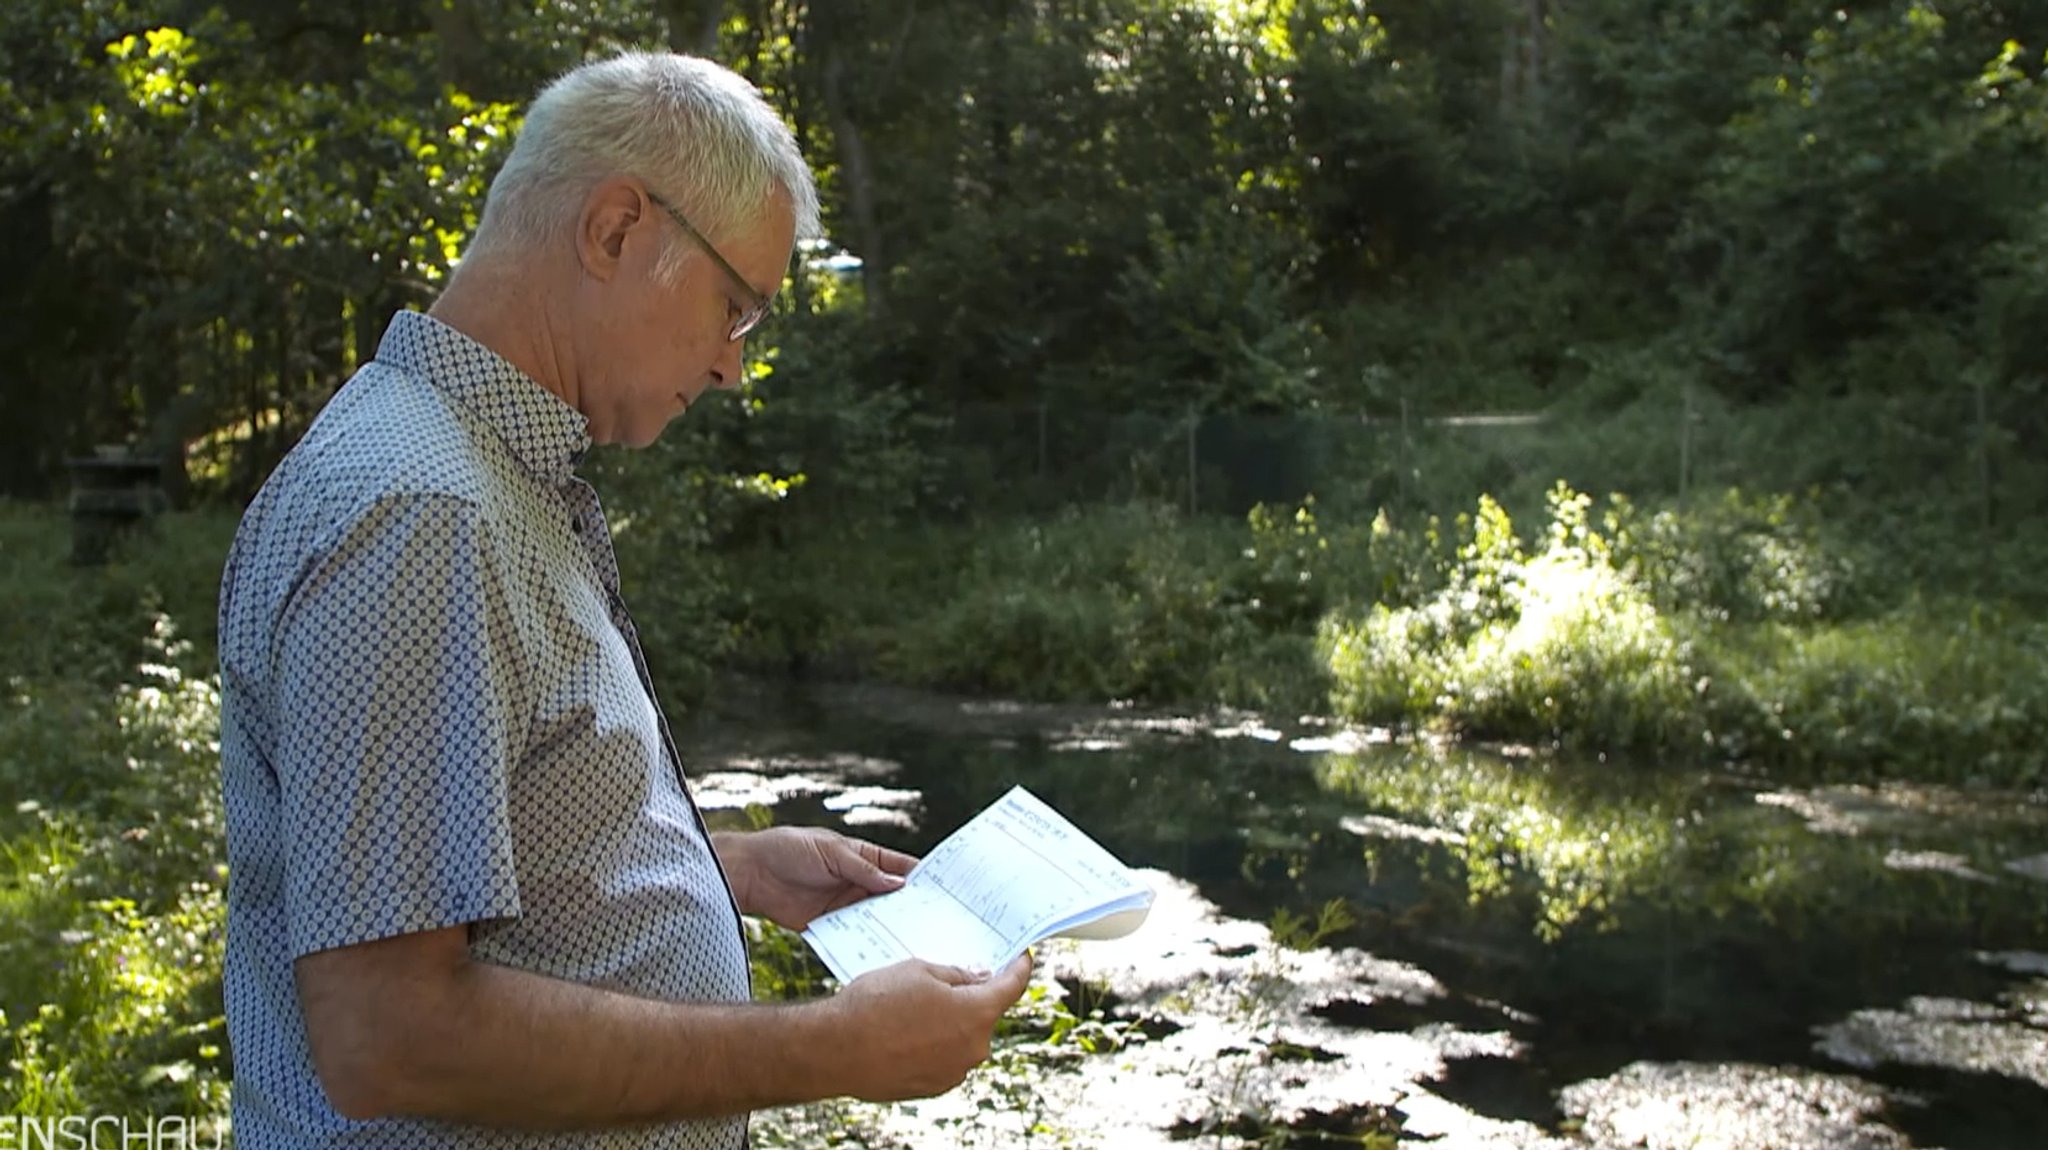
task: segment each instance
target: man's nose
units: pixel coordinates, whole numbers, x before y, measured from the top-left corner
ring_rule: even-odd
[[[739,385],[743,378],[744,368],[744,338],[729,342],[723,354],[714,364],[712,370],[712,387],[719,390],[729,390]]]

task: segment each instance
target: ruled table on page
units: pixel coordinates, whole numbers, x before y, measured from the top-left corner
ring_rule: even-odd
[[[919,868],[930,873],[919,877],[949,894],[1002,937],[1007,946],[1020,948],[1030,942],[1033,930],[1126,889],[1120,863],[1030,793],[1015,788],[934,850]]]
[[[964,967],[991,969],[1006,963],[1062,921],[1142,889],[1115,857],[1026,790],[1015,788],[936,847],[913,871],[903,890],[862,901],[815,921],[804,936],[842,977],[913,956]]]

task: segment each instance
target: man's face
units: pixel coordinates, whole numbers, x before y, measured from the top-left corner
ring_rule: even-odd
[[[629,229],[620,250],[616,279],[604,289],[595,346],[581,349],[583,362],[591,367],[582,385],[583,406],[594,442],[643,447],[652,443],[669,423],[709,390],[734,387],[742,380],[744,340],[728,339],[735,322],[758,298],[772,295],[780,286],[794,243],[794,216],[778,196],[757,227],[716,241],[716,249],[746,283],[737,281],[662,208],[651,201]],[[665,244],[683,245],[691,251],[680,276],[671,284],[660,283],[655,271]]]

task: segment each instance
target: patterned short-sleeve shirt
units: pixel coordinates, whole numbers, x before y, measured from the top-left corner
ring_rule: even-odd
[[[293,961],[309,953],[422,930],[466,926],[473,958],[648,998],[744,1002],[751,992],[741,921],[651,688],[634,626],[622,602],[608,528],[594,492],[572,470],[590,444],[584,417],[495,354],[424,314],[399,313],[376,354],[334,398],[247,509],[225,569],[221,598],[222,750],[230,868],[225,993],[233,1065],[232,1116],[239,1150],[583,1147],[728,1150],[744,1143],[744,1118],[551,1135],[414,1120],[351,1121],[334,1111],[316,1077],[293,983]]]

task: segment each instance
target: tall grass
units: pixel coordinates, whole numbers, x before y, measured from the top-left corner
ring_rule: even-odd
[[[70,568],[62,518],[46,508],[0,507],[0,582],[8,601],[0,652],[0,783],[9,799],[0,812],[0,1037],[10,1068],[0,1079],[0,1110],[26,1116],[174,1114],[214,1124],[225,1118],[227,1070],[219,984],[224,882],[217,775],[218,692],[212,677],[212,595],[234,520],[223,514],[169,516],[104,569]]]

